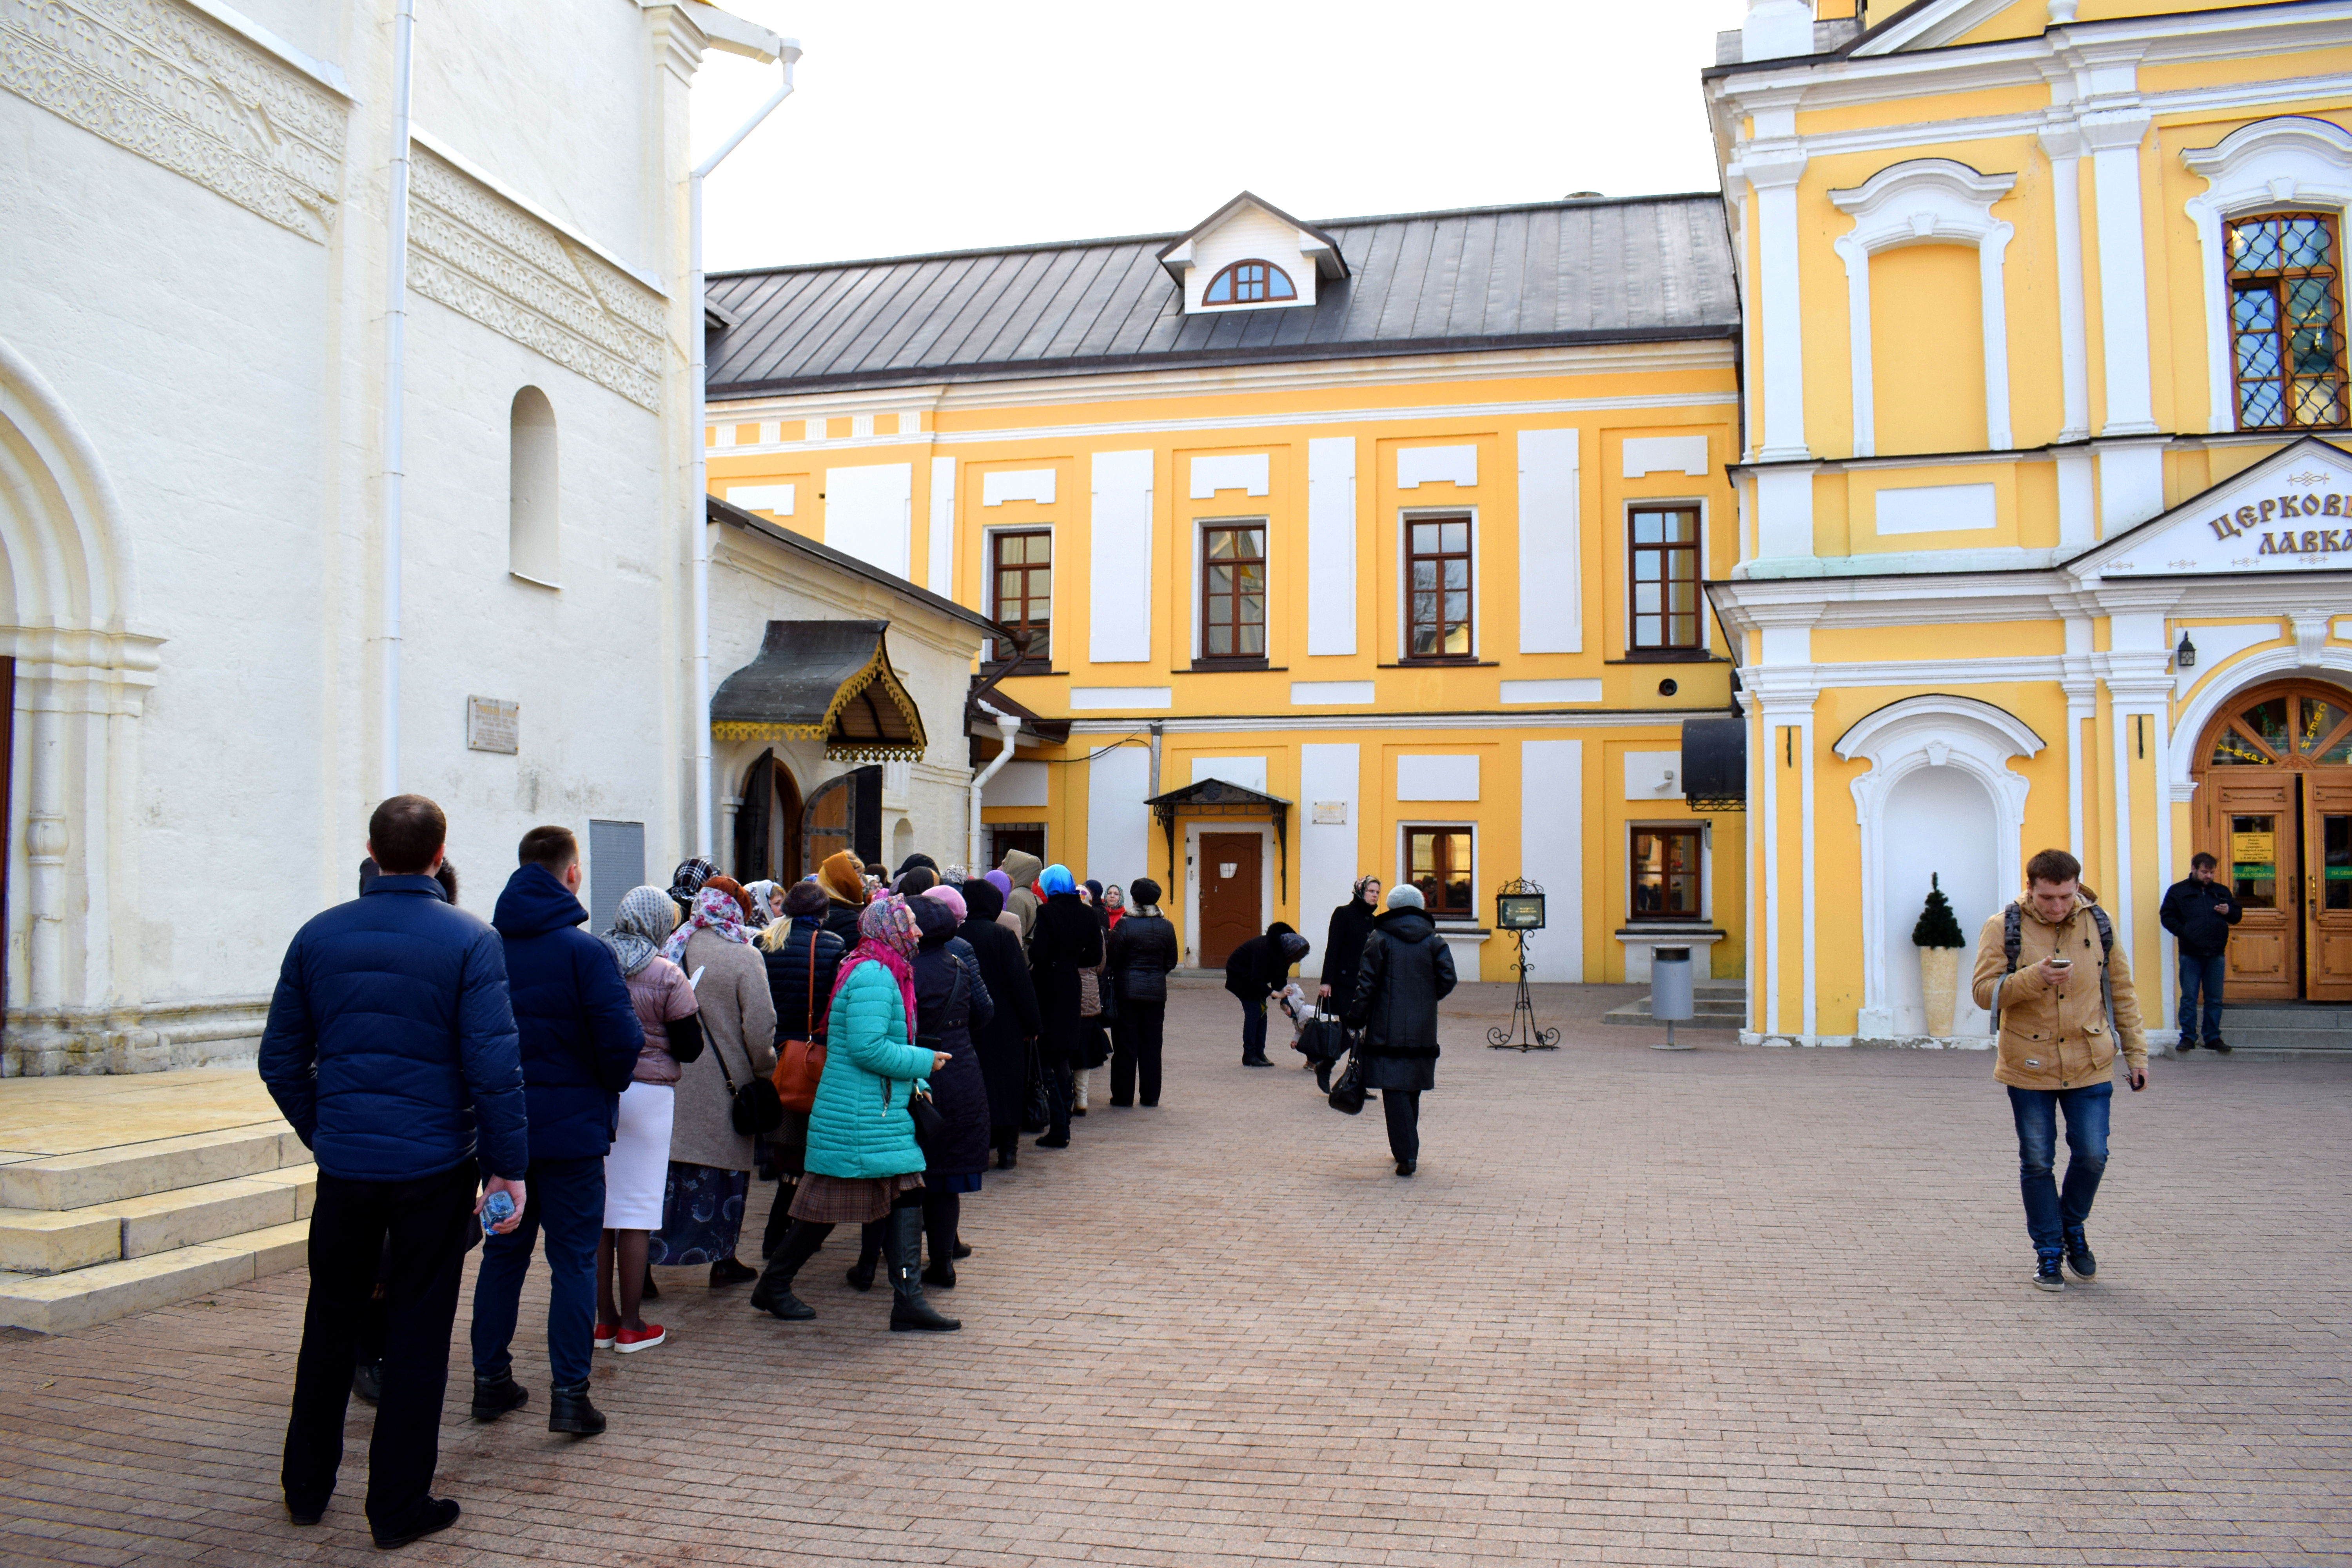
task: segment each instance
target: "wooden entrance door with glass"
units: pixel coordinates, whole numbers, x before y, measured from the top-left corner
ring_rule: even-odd
[[[2227,986],[2232,998],[2352,1001],[2352,691],[2315,681],[2294,681],[2257,689],[2238,699],[2204,736],[2198,780],[2197,848],[2215,854],[2246,910],[2231,942]]]

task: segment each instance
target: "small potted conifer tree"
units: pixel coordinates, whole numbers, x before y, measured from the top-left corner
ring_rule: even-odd
[[[1922,992],[1927,1035],[1939,1038],[1949,1038],[1953,1030],[1959,953],[1966,947],[1966,939],[1947,897],[1940,890],[1939,879],[1931,874],[1931,889],[1911,937],[1918,951]]]

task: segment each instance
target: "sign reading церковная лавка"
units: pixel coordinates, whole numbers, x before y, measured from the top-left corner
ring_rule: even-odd
[[[2116,557],[2097,563],[2102,575],[2352,570],[2352,460],[2332,464],[2314,458],[2313,442],[2251,468],[2241,479],[2181,508],[2169,523],[2150,526],[2142,536],[2118,540]]]

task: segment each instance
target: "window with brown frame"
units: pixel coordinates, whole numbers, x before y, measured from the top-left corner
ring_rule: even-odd
[[[1262,524],[1213,525],[1202,530],[1201,651],[1203,659],[1263,659],[1265,656],[1265,529]]]
[[[1407,878],[1422,894],[1428,912],[1440,919],[1474,918],[1474,829],[1466,826],[1411,826],[1405,827]]]
[[[2337,220],[2328,214],[2295,213],[2267,215],[2227,225],[2237,423],[2239,429],[2329,427],[2347,423],[2342,288]]]
[[[1469,658],[1475,656],[1472,642],[1472,552],[1469,517],[1412,519],[1407,522],[1408,632],[1406,658],[1412,659]]]
[[[1701,874],[1702,848],[1700,826],[1635,826],[1631,829],[1632,905],[1627,914],[1632,921],[1691,921],[1702,918]]]
[[[990,578],[994,618],[1013,633],[1026,634],[1025,649],[1004,639],[994,639],[994,658],[1000,661],[1018,659],[1042,666],[1050,665],[1051,577],[1052,536],[1049,531],[1005,531],[991,534]]]
[[[1289,301],[1297,298],[1294,283],[1283,269],[1260,258],[1234,262],[1217,272],[1202,293],[1202,303],[1212,305]]]
[[[1636,651],[1697,650],[1705,647],[1700,610],[1699,514],[1696,507],[1635,508],[1629,517],[1630,647]]]

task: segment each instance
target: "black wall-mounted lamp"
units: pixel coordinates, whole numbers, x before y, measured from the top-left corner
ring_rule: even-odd
[[[2177,668],[2184,670],[2194,668],[2198,652],[2185,628],[2182,637],[2174,655]]]

